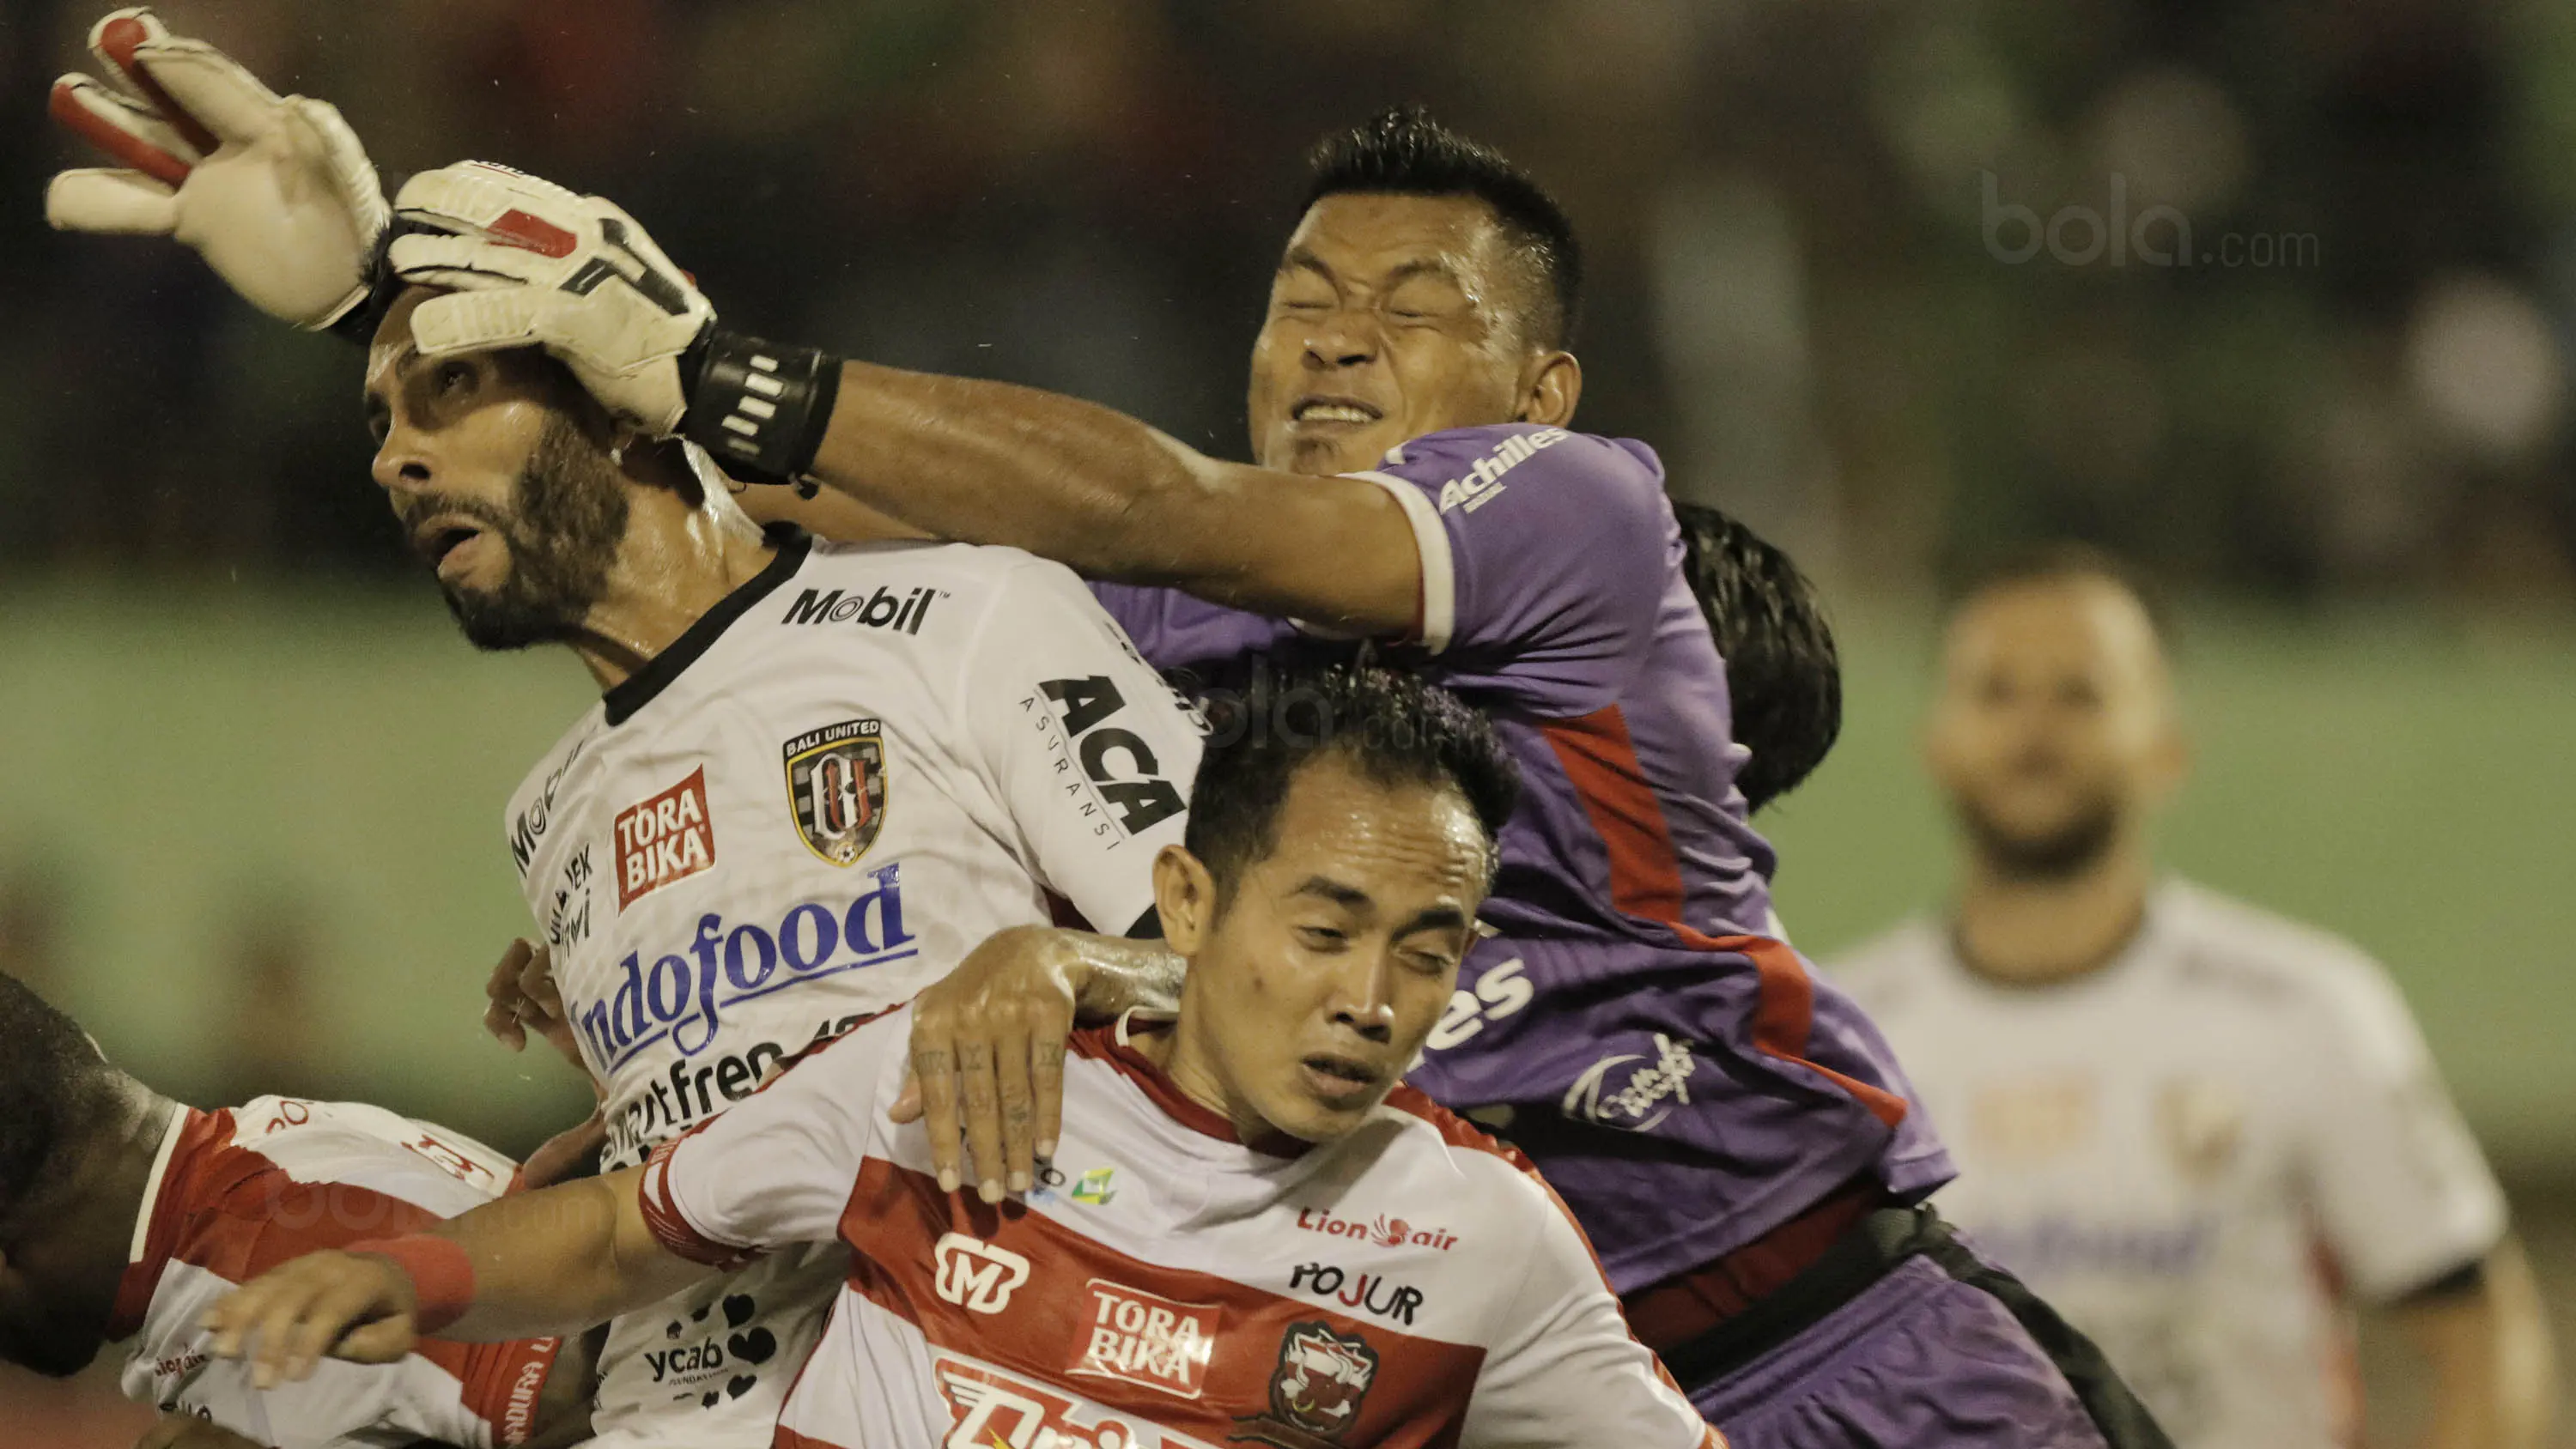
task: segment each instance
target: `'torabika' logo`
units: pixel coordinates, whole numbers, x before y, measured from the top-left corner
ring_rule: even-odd
[[[1094,1277],[1085,1286],[1094,1306],[1091,1321],[1084,1327],[1083,1349],[1067,1372],[1149,1387],[1192,1400],[1201,1396],[1222,1313],[1221,1305],[1184,1302]]]
[[[712,868],[716,858],[702,765],[680,782],[620,813],[614,820],[618,898],[621,912],[641,897],[675,881]]]

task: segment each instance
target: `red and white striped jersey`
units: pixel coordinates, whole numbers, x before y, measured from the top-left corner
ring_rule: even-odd
[[[414,1231],[502,1195],[515,1164],[470,1139],[371,1106],[265,1097],[214,1114],[183,1108],[175,1114],[152,1169],[110,1327],[110,1338],[132,1342],[121,1385],[130,1398],[205,1419],[276,1449],[349,1449],[430,1439],[471,1449],[503,1449],[530,1436],[539,1391],[557,1355],[557,1339],[469,1345],[427,1340],[401,1363],[375,1366],[324,1360],[306,1381],[255,1391],[245,1362],[210,1357],[201,1317],[237,1285],[301,1254]]]
[[[909,1010],[870,1021],[699,1131],[655,1151],[642,1183],[644,1213],[666,1248],[701,1262],[731,1264],[768,1247],[839,1237],[853,1255],[832,1323],[788,1401],[774,1443],[791,1449],[940,1444],[959,1449],[1196,1449],[1252,1441],[1295,1449],[1605,1443],[1647,1449],[1722,1446],[1628,1329],[1582,1233],[1524,1159],[1401,1087],[1356,1133],[1329,1144],[1241,1143],[1225,1118],[1186,1098],[1128,1039],[1137,1021],[1077,1034],[1066,1072],[1063,1140],[1041,1187],[999,1207],[937,1188],[924,1130],[886,1119],[905,1075]]]

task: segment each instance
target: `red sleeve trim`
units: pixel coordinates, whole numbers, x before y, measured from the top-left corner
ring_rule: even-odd
[[[517,1449],[541,1427],[536,1416],[540,1395],[561,1349],[561,1339],[548,1338],[497,1343],[460,1343],[437,1339],[421,1339],[414,1355],[435,1364],[458,1380],[463,1408],[487,1426],[494,1449]]]
[[[643,1218],[657,1242],[668,1252],[683,1259],[728,1272],[738,1271],[759,1257],[758,1250],[722,1243],[702,1233],[684,1214],[673,1197],[669,1183],[670,1164],[676,1149],[695,1137],[695,1132],[658,1146],[647,1159],[637,1191]]]

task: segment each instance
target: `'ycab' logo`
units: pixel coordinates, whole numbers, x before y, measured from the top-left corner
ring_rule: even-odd
[[[1381,1215],[1368,1222],[1339,1218],[1324,1210],[1306,1209],[1300,1211],[1296,1223],[1300,1229],[1335,1237],[1363,1241],[1382,1247],[1427,1247],[1447,1251],[1459,1240],[1452,1234],[1442,1229],[1420,1227],[1402,1219]]]
[[[716,859],[702,766],[680,782],[620,813],[614,820],[618,898],[621,911],[641,897],[675,881],[711,868]]]
[[[1024,1256],[953,1231],[943,1235],[934,1245],[935,1289],[940,1299],[978,1314],[991,1315],[1004,1311],[1014,1290],[1028,1279],[1031,1264]]]
[[[1219,1324],[1220,1305],[1182,1302],[1096,1278],[1086,1284],[1094,1307],[1083,1350],[1068,1370],[1073,1375],[1105,1378],[1156,1389],[1190,1400],[1200,1397]]]

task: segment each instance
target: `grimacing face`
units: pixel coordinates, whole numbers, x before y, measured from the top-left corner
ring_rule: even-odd
[[[1317,476],[1370,469],[1397,443],[1444,429],[1524,420],[1534,373],[1545,355],[1528,344],[1528,285],[1508,238],[1487,203],[1472,197],[1351,193],[1322,197],[1303,217],[1286,245],[1251,361],[1247,410],[1254,458],[1263,467]]]
[[[369,426],[378,446],[372,469],[415,551],[431,565],[451,611],[477,648],[511,649],[562,638],[579,625],[603,593],[629,518],[624,478],[602,440],[585,431],[567,374],[532,348],[425,359],[411,346],[411,313],[436,292],[416,287],[399,298],[378,329],[370,349],[365,396]]]
[[[2130,593],[2108,580],[2080,575],[2007,583],[1969,600],[1948,627],[1940,690],[1927,735],[1927,761],[1974,843],[1990,862],[2014,873],[2038,876],[2071,874],[2097,858],[2137,814],[2159,802],[2181,779],[2186,764],[2166,666],[2151,620]]]
[[[1235,1122],[1258,1122],[1306,1142],[1330,1141],[1359,1127],[1411,1065],[1450,999],[1486,885],[1489,844],[1471,808],[1456,790],[1377,783],[1328,755],[1298,770],[1279,815],[1276,850],[1246,867],[1220,910],[1203,867],[1179,848],[1167,847],[1155,866],[1170,944],[1189,960],[1175,1070],[1184,1054],[1212,1076]],[[1176,906],[1176,896],[1191,879],[1201,890]]]

